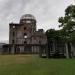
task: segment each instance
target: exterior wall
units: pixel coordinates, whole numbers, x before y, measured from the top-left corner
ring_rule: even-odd
[[[36,20],[32,18],[30,19],[28,19],[29,17],[25,18],[21,18],[20,20],[20,23],[19,24],[13,23],[12,22],[9,26],[9,44],[15,45],[16,44],[46,44],[47,40],[47,39],[43,31],[43,29],[38,29],[40,30],[36,31]],[[37,47],[32,47],[31,49],[33,53],[35,53],[39,52],[39,48]],[[20,49],[21,54],[23,51],[24,53],[25,48],[26,47],[21,47],[17,49]],[[14,50],[13,48],[12,46],[12,50]],[[14,51],[10,51],[12,52]]]
[[[5,43],[0,43],[0,54],[4,53],[3,52],[3,45],[5,45]]]

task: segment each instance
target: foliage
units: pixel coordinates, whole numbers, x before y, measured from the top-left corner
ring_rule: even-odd
[[[46,36],[47,34],[48,38],[54,38],[58,37],[59,33],[60,32],[53,29],[50,29],[46,31]]]
[[[65,10],[65,16],[63,17],[59,17],[58,22],[61,24],[58,26],[63,28],[60,30],[50,29],[46,31],[46,33],[48,40],[49,41],[53,39],[57,40],[58,39],[64,40],[63,39],[65,40],[63,41],[69,41],[74,42],[75,40],[75,5],[72,5],[68,6]]]
[[[69,30],[75,25],[75,5],[72,5],[68,6],[65,10],[65,16],[63,17],[59,17],[59,18],[58,22],[62,24],[59,26],[64,28],[62,29],[66,28],[64,29]]]
[[[62,29],[64,32],[63,33],[66,33],[66,35],[63,36],[66,36],[66,39],[68,39],[68,40],[73,42],[75,39],[74,35],[75,35],[75,5],[71,5],[69,6],[65,9],[65,16],[64,17],[59,17],[59,20],[58,21],[60,23],[59,27],[62,27]],[[67,37],[69,37],[67,38]],[[69,39],[68,38],[69,38]]]
[[[58,30],[50,29],[46,31],[46,35],[47,35],[48,42],[51,40],[60,41],[61,39],[61,42],[64,38],[65,40],[65,35],[66,35],[65,31],[61,29],[62,30]],[[63,41],[64,43],[65,41],[66,40]]]

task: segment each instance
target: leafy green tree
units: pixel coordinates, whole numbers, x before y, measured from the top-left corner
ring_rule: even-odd
[[[63,32],[66,36],[67,39],[69,37],[70,42],[71,41],[75,40],[74,36],[75,34],[75,5],[71,5],[69,6],[65,9],[65,16],[64,17],[60,17],[58,21],[60,23],[59,27],[63,27],[62,28],[64,32]]]
[[[66,49],[66,56],[68,59],[71,55],[71,50],[68,49],[68,44],[71,43],[72,45],[72,42],[75,42],[75,5],[72,5],[68,6],[65,10],[65,16],[63,17],[59,17],[58,22],[61,24],[58,26],[63,28],[60,30],[50,29],[46,31],[46,33],[48,41],[48,45],[49,45],[51,40],[54,40],[56,42],[60,42],[58,41],[62,42],[63,41],[65,45]]]
[[[73,51],[73,48],[72,43],[74,42],[75,44],[75,5],[72,5],[68,6],[65,10],[65,16],[64,17],[60,17],[58,21],[60,23],[59,27],[62,27],[63,34],[65,38],[65,42],[66,50],[66,56],[67,58],[71,57],[71,51]],[[68,42],[70,44],[71,48],[71,50],[69,50],[68,46]]]

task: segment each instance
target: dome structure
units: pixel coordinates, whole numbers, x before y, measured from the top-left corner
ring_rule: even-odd
[[[35,17],[33,15],[29,14],[26,14],[22,16],[21,19],[21,20],[26,19],[31,19],[35,20]]]

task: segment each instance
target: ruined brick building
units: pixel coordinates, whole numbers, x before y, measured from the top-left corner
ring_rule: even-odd
[[[23,15],[20,19],[20,22],[18,23],[10,23],[9,26],[9,44],[0,44],[0,54],[20,54],[20,53],[24,54],[27,53],[25,54],[34,53],[39,53],[39,56],[42,57],[48,57],[48,58],[52,57],[52,58],[56,57],[61,58],[59,57],[64,57],[68,58],[75,57],[75,43],[70,42],[69,41],[67,45],[62,39],[56,39],[52,38],[48,41],[47,37],[48,38],[45,34],[44,30],[42,29],[38,29],[37,31],[36,24],[36,20],[34,16],[30,14],[25,14],[27,15]]]
[[[12,53],[30,53],[28,52],[34,53],[38,53],[39,52],[39,48],[38,45],[41,45],[39,44],[44,45],[47,43],[47,38],[45,34],[43,29],[38,29],[38,32],[36,29],[36,20],[34,16],[30,14],[26,14],[24,15],[20,18],[20,22],[18,23],[10,23],[9,26],[9,43],[11,46],[11,48],[9,48],[9,52]]]

